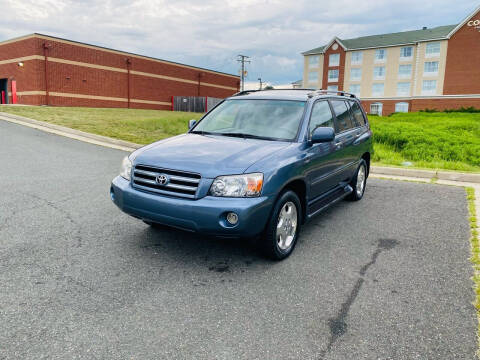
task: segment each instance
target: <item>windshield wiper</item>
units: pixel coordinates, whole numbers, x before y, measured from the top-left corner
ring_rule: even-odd
[[[216,134],[224,136],[237,137],[246,139],[248,138],[252,139],[271,140],[277,140],[274,138],[268,137],[255,135],[243,133],[218,133]]]
[[[195,131],[196,130],[190,132],[190,133],[202,135],[209,135],[214,134],[216,133],[205,131],[199,130]]]

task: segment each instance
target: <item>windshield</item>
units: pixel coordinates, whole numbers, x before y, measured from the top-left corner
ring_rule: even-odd
[[[260,138],[276,140],[292,140],[296,137],[303,114],[305,105],[305,101],[271,100],[226,100],[203,118],[193,130],[192,133],[208,133],[229,136]]]

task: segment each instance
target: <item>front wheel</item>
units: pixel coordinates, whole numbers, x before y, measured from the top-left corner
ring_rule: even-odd
[[[367,168],[365,160],[362,159],[358,167],[355,175],[350,184],[354,191],[347,197],[348,200],[355,201],[362,199],[365,191],[367,176]]]
[[[267,256],[275,260],[280,260],[284,259],[290,255],[295,247],[300,230],[302,215],[302,210],[300,201],[295,192],[289,190],[283,193],[276,202],[270,219],[266,227],[263,242],[264,251]]]

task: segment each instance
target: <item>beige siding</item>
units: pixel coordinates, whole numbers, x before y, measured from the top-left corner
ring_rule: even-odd
[[[416,80],[415,93],[411,95],[422,96],[422,90],[423,80],[437,80],[437,85],[436,90],[434,95],[439,95],[443,94],[443,87],[445,72],[447,49],[448,43],[447,39],[440,42],[440,56],[436,57],[430,57],[426,58],[425,51],[426,53],[426,43],[418,43],[418,58],[417,62],[418,66]],[[438,75],[432,76],[424,74],[424,63],[430,61],[439,61],[439,66]]]
[[[375,98],[388,97],[397,97],[397,83],[400,81],[405,82],[410,81],[412,89],[413,87],[413,76],[415,69],[416,46],[412,45],[413,55],[410,59],[400,59],[400,49],[404,46],[384,48],[387,52],[386,61],[382,62],[375,62],[375,49],[360,50],[363,52],[362,65],[351,65],[351,55],[352,51],[347,52],[345,68],[345,79],[344,83],[345,89],[349,89],[351,84],[360,84],[361,90],[360,98],[369,98],[373,97],[372,92],[373,83],[384,83],[384,92],[383,96],[375,96]],[[409,79],[399,79],[398,72],[400,64],[412,64],[412,77]],[[362,68],[362,74],[361,81],[351,81],[350,76],[351,68]],[[385,76],[383,80],[374,79],[374,68],[377,66],[385,66]]]
[[[323,69],[323,65],[324,57],[323,55],[319,55],[318,54],[319,58],[318,66],[309,66],[309,57],[313,55],[308,55],[310,56],[304,56],[304,65],[303,82],[303,86],[306,88],[312,87],[322,89]],[[308,78],[309,74],[310,71],[314,71],[318,72],[318,81],[313,83],[309,82]]]

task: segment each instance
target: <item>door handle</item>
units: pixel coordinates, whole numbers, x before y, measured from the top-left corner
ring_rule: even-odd
[[[335,142],[334,145],[336,147],[340,147],[344,144],[343,143],[342,141],[338,141],[340,142]]]

